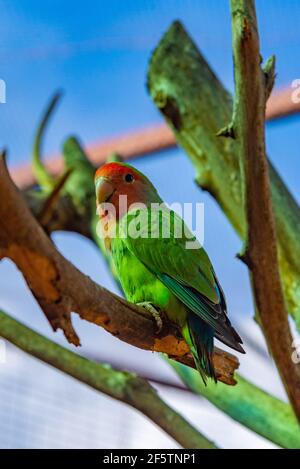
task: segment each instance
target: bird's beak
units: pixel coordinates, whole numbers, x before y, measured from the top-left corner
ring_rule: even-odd
[[[114,188],[111,180],[107,177],[102,176],[97,179],[95,183],[96,191],[96,197],[97,203],[98,205],[108,201],[114,191]]]

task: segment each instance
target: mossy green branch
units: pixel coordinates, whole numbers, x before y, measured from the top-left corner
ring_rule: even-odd
[[[235,387],[228,387],[219,382],[217,386],[210,382],[204,386],[197,372],[171,360],[167,360],[170,365],[176,372],[187,386],[196,393],[203,396],[228,415],[246,427],[284,448],[300,448],[300,432],[299,425],[290,405],[268,394],[261,389],[240,376],[235,375],[238,382]]]
[[[183,27],[179,22],[174,22],[162,38],[152,55],[148,70],[148,88],[154,102],[172,129],[178,143],[184,149],[194,165],[197,185],[210,192],[243,240],[246,236],[246,223],[244,207],[242,201],[241,181],[239,164],[240,142],[234,139],[218,136],[220,130],[226,128],[229,135],[234,130],[228,126],[232,117],[232,99]],[[269,163],[272,196],[277,230],[280,271],[289,312],[295,320],[300,331],[300,211],[296,202],[273,166]],[[269,76],[267,93],[269,93],[274,78],[272,59],[264,72]]]
[[[63,155],[65,168],[72,169],[72,173],[65,186],[65,190],[76,209],[78,218],[84,217],[87,223],[90,236],[96,244],[104,257],[121,292],[120,284],[110,255],[108,255],[104,243],[103,237],[98,234],[98,217],[96,211],[94,179],[95,169],[88,159],[84,150],[77,137],[72,136],[66,139],[63,145]],[[116,152],[108,156],[107,161],[118,161],[122,159]]]
[[[0,336],[12,343],[22,350],[99,391],[111,397],[127,404],[140,411],[172,437],[184,448],[216,449],[215,445],[199,432],[160,398],[154,388],[145,380],[132,373],[116,371],[108,365],[103,365],[87,359],[53,342],[17,321],[2,311],[0,311]]]

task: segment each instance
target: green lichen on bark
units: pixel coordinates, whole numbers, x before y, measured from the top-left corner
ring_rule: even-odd
[[[216,449],[215,445],[191,425],[179,414],[170,407],[160,398],[155,390],[148,382],[132,373],[114,370],[112,367],[89,360],[53,342],[17,321],[2,311],[0,311],[0,336],[9,341],[24,351],[95,389],[111,397],[127,404],[138,410],[148,417],[185,448]]]

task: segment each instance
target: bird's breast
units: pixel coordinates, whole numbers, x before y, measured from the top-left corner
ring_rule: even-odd
[[[121,284],[127,299],[132,302],[136,303],[140,302],[149,301],[158,306],[163,310],[165,310],[170,300],[171,293],[144,264],[139,261],[139,259],[130,252],[122,240],[114,239],[112,243],[112,255],[116,270],[120,279]]]

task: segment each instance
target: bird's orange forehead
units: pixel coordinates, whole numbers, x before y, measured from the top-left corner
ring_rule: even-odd
[[[135,169],[125,164],[115,162],[111,162],[104,165],[98,168],[95,174],[95,179],[97,179],[102,176],[103,177],[121,176],[127,174],[132,174],[135,178],[139,178],[140,176],[138,172],[134,170]]]

